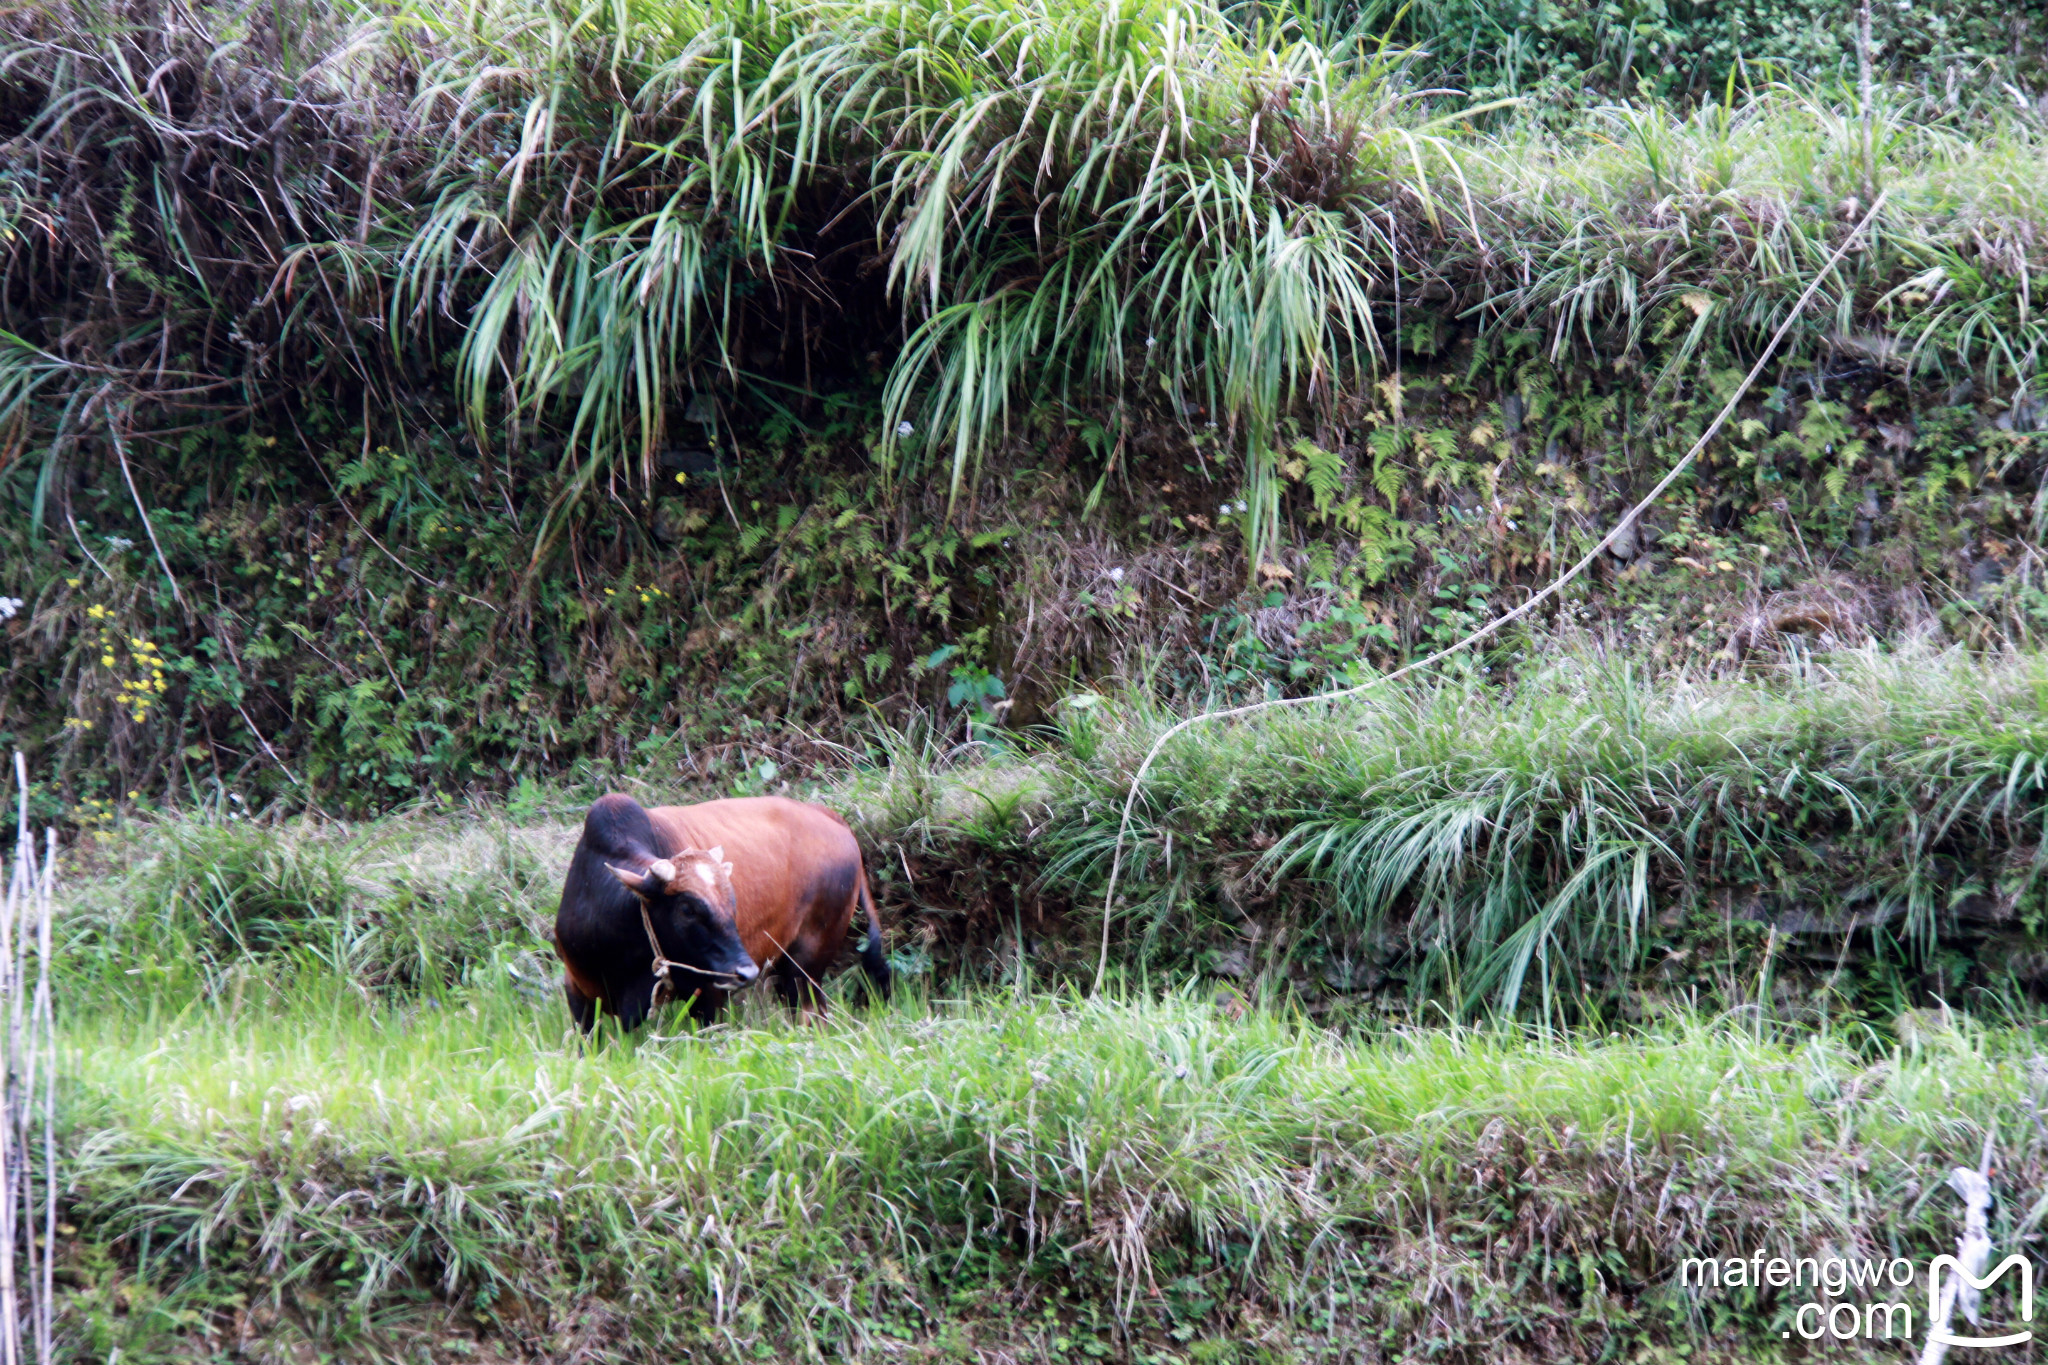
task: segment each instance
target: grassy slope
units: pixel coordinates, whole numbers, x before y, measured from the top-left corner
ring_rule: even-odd
[[[917,1000],[807,1033],[760,1014],[739,1029],[584,1052],[567,1040],[561,1010],[494,981],[425,1000],[378,1005],[313,974],[275,993],[254,972],[232,999],[75,1018],[66,1032],[73,1211],[97,1270],[72,1302],[72,1330],[133,1360],[197,1333],[283,1359],[305,1338],[352,1356],[446,1354],[474,1329],[492,1353],[519,1342],[554,1360],[587,1348],[631,1358],[693,1346],[721,1359],[755,1354],[972,1359],[978,1351],[1166,1360],[1333,1359],[1348,1345],[1402,1360],[1583,1359],[1663,1342],[1725,1360],[1771,1357],[1790,1300],[1670,1292],[1681,1255],[1933,1253],[1949,1234],[1948,1197],[1917,1198],[1998,1128],[2003,1189],[2034,1188],[2045,1156],[2028,1121],[2033,1036],[1946,1031],[1874,1063],[1835,1040],[1778,1045],[1727,1025],[1576,1042],[1443,1030],[1348,1043],[1260,1009],[1235,1019],[1201,1001]],[[2025,1246],[2037,1214],[2001,1203],[2000,1246]]]
[[[1742,682],[1652,682],[1627,664],[1567,658],[1501,689],[1477,676],[1192,732],[1165,750],[1133,815],[1125,882],[1110,930],[1114,964],[1127,980],[1205,969],[1322,999],[1463,1012],[1498,1008],[1551,1017],[1641,1017],[1694,997],[1727,1004],[1761,998],[1790,1017],[1848,1009],[1882,1021],[1935,995],[1970,1009],[2006,1010],[2048,989],[2040,941],[2048,770],[2041,660],[1911,651],[1838,654]],[[115,893],[75,920],[82,950],[96,960],[160,953],[194,982],[253,951],[317,951],[371,989],[411,989],[544,942],[571,827],[542,843],[492,814],[361,827],[307,821],[289,838],[232,822],[226,800],[210,818],[142,827]],[[1085,693],[1033,747],[951,745],[933,734],[874,730],[833,776],[796,790],[843,810],[862,835],[899,952],[973,979],[1003,979],[1021,933],[1041,978],[1089,980],[1101,927],[1100,899],[1126,783],[1169,717],[1125,698]],[[601,787],[526,802],[572,821]],[[650,803],[723,793],[643,781],[626,784]]]
[[[1318,1359],[1367,1341],[1387,1359],[1582,1359],[1684,1347],[1707,1359],[1771,1359],[1793,1300],[1669,1293],[1678,1257],[1773,1249],[1931,1255],[1952,1232],[1942,1173],[1996,1129],[2001,1156],[1999,1245],[2031,1245],[2042,1166],[2037,1029],[1883,1011],[1924,998],[1893,971],[1891,988],[1780,994],[1799,957],[1757,953],[1764,925],[1687,928],[1662,913],[1711,887],[1658,880],[1641,927],[1655,973],[1621,982],[1606,962],[1630,941],[1595,900],[1552,943],[1550,974],[1600,983],[1609,1012],[1663,999],[1660,1021],[1566,1034],[1490,1029],[1323,1030],[1304,1009],[1378,998],[1331,974],[1352,910],[1311,882],[1261,889],[1259,848],[1312,808],[1324,819],[1389,817],[1431,828],[1517,781],[1544,820],[1714,816],[1699,880],[1817,843],[1798,913],[1840,914],[1843,867],[1865,883],[1889,855],[1934,877],[1961,855],[2011,859],[2010,824],[2039,819],[2026,753],[2037,666],[1924,656],[1823,660],[1802,680],[1650,690],[1599,668],[1556,668],[1505,703],[1475,686],[1227,733],[1171,753],[1142,833],[1155,862],[1114,943],[1124,968],[1182,978],[1201,946],[1242,952],[1258,977],[1086,1000],[1041,981],[1091,951],[1093,920],[1045,906],[1085,887],[1114,812],[1113,784],[1158,722],[1105,701],[1038,756],[950,756],[896,737],[893,757],[819,791],[864,830],[900,956],[933,952],[946,968],[887,1009],[802,1033],[765,1010],[720,1033],[579,1050],[569,1037],[542,942],[571,826],[479,811],[343,826],[178,819],[106,834],[70,892],[66,1027],[76,1332],[131,1359],[198,1339],[419,1358],[469,1339],[566,1358],[585,1346],[634,1358],[662,1350],[965,1359],[977,1351],[1173,1360]],[[1440,918],[1558,883],[1549,856],[1500,860],[1476,844],[1439,878]],[[1990,1012],[2021,999],[2009,975],[2028,939],[1949,994]],[[1941,822],[1967,834],[1913,855],[1903,836]],[[1687,991],[1734,1008],[1715,1023],[1671,1003]],[[1937,913],[1942,952],[1973,941]],[[1174,878],[1157,875],[1168,829],[1178,836]],[[1415,1015],[1431,1021],[1458,998],[1438,990]],[[1829,856],[1857,813],[1866,842]]]

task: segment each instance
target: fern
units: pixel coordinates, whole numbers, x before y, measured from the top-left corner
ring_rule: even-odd
[[[1409,546],[1410,540],[1409,528],[1390,512],[1375,505],[1352,500],[1357,512],[1351,519],[1351,528],[1359,539],[1359,555],[1367,585],[1377,585],[1385,579]]]
[[[1336,574],[1335,547],[1326,541],[1317,541],[1309,547],[1306,580],[1312,587],[1333,584]]]
[[[1368,444],[1373,456],[1372,484],[1375,490],[1386,499],[1390,511],[1398,511],[1398,496],[1406,481],[1406,472],[1397,462],[1406,447],[1408,432],[1397,424],[1375,428],[1368,436]]]
[[[1327,515],[1343,491],[1346,466],[1342,456],[1303,439],[1295,442],[1293,449],[1302,467],[1302,476],[1308,485],[1316,511]]]
[[[1448,428],[1434,427],[1416,433],[1416,441],[1432,457],[1442,459],[1454,456],[1458,452],[1459,438],[1456,432]]]
[[[1823,473],[1823,482],[1830,502],[1841,502],[1846,489],[1849,477],[1849,470],[1843,463],[1829,466]]]

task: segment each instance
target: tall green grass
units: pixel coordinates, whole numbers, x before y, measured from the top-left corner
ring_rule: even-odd
[[[764,999],[701,1033],[673,1021],[587,1046],[567,1020],[544,939],[585,791],[533,799],[518,822],[494,810],[413,814],[363,826],[176,818],[110,832],[74,858],[62,924],[69,1333],[97,1356],[175,1354],[206,1329],[273,1349],[401,1358],[460,1332],[615,1351],[877,1357],[904,1340],[935,1352],[1227,1359],[1234,1346],[1311,1355],[1359,1343],[1477,1363],[1510,1345],[1575,1360],[1683,1346],[1702,1359],[1771,1359],[1792,1299],[1685,1295],[1670,1280],[1687,1255],[1934,1255],[1954,1233],[1938,1181],[1993,1134],[2000,1156],[1999,1246],[2030,1247],[2042,1222],[2039,1045],[2024,964],[2038,955],[2042,662],[1923,653],[1824,656],[1776,677],[1658,684],[1598,657],[1569,657],[1502,690],[1477,676],[1209,733],[1166,751],[1144,793],[1137,892],[1117,923],[1122,980],[1092,999],[1059,983],[1064,958],[1093,959],[1092,899],[1125,774],[1168,718],[1131,699],[1096,697],[1028,753],[885,731],[838,776],[803,793],[841,808],[861,833],[900,961],[940,960],[886,1008],[841,1003],[827,1028],[800,1029]],[[1843,984],[1845,935],[1892,974]],[[1530,1023],[1445,1024],[1463,1008],[1503,1016],[1520,1004]],[[1358,958],[1384,971],[1376,1011],[1349,966]]]
[[[24,146],[37,148],[36,190],[0,190],[9,330],[3,416],[42,394],[48,436],[96,363],[111,363],[127,313],[164,299],[175,325],[203,333],[195,371],[149,378],[127,363],[134,390],[184,408],[240,377],[202,324],[236,299],[244,341],[268,348],[247,382],[294,367],[345,368],[387,398],[447,352],[478,441],[560,440],[558,514],[601,478],[649,480],[683,394],[700,416],[765,378],[756,354],[840,321],[887,358],[882,410],[869,444],[883,478],[942,481],[953,499],[1007,432],[1097,413],[1099,455],[1112,469],[1140,424],[1218,424],[1246,493],[1254,564],[1275,535],[1274,441],[1282,418],[1323,424],[1399,357],[1462,319],[1505,336],[1532,329],[1554,355],[1639,363],[1690,382],[1696,357],[1756,345],[1824,262],[1854,202],[1892,191],[1874,232],[1795,333],[1785,363],[1796,368],[1852,338],[1884,368],[1973,374],[2004,395],[2036,382],[2043,360],[2032,290],[2043,211],[2038,118],[1990,97],[1961,101],[1908,87],[1754,82],[1701,105],[1601,104],[1564,132],[1535,121],[1475,132],[1471,119],[1501,110],[1411,83],[1406,52],[1320,24],[1209,4],[1043,0],[627,3],[319,4],[264,45],[243,43],[237,13],[207,6],[162,29],[90,0],[19,18],[1,61],[35,94]],[[214,149],[270,217],[243,241],[193,246],[194,223],[248,216],[166,150],[195,141]],[[104,242],[57,230],[50,205],[67,194],[95,202],[115,228]],[[263,128],[258,92],[275,88],[301,112]],[[299,181],[266,178],[258,148],[304,167]],[[176,99],[146,84],[145,71],[182,73]]]
[[[1806,935],[1804,953],[1845,966],[1863,955],[1925,970],[1959,934],[1959,905],[1983,918],[1964,935],[2025,942],[2038,932],[2048,748],[2041,715],[2048,679],[2031,656],[1990,663],[1960,653],[1845,653],[1771,682],[1653,681],[1628,663],[1587,657],[1536,670],[1501,692],[1472,678],[1373,695],[1322,714],[1259,718],[1242,726],[1203,728],[1168,747],[1140,798],[1134,865],[1149,888],[1124,914],[1184,934],[1192,908],[1213,898],[1220,870],[1244,889],[1280,894],[1300,952],[1357,954],[1400,969],[1418,993],[1446,995],[1459,1008],[1551,1009],[1609,991],[1619,976],[1685,948],[1687,919],[1715,934],[1742,918],[1758,933]],[[1167,718],[1141,710],[1079,722],[1077,784],[1054,799],[1052,876],[1085,896],[1105,870],[1122,786]],[[1996,988],[1996,969],[1950,982],[1948,989]]]
[[[1669,1287],[1682,1255],[1916,1254],[1944,1243],[1945,1210],[1911,1196],[1997,1130],[2003,1180],[2024,1189],[2043,1157],[2027,1134],[2027,1037],[1940,1026],[1873,1068],[1828,1038],[1786,1046],[1737,1029],[1697,1027],[1600,1042],[1449,1029],[1343,1043],[1298,1019],[1256,1010],[1235,1020],[1198,998],[910,1000],[857,1021],[806,1031],[765,1013],[711,1032],[583,1048],[557,1010],[491,981],[429,1007],[369,1006],[343,982],[313,972],[240,997],[73,1014],[66,1031],[69,1216],[131,1269],[125,1322],[76,1297],[71,1324],[93,1350],[146,1348],[233,1319],[271,1352],[303,1342],[381,1354],[453,1329],[450,1310],[494,1333],[570,1343],[582,1322],[624,1355],[689,1347],[727,1356],[871,1356],[896,1337],[947,1349],[1170,1351],[1232,1339],[1310,1353],[1372,1338],[1399,1356],[1428,1340],[1454,1361],[1544,1339],[1575,1360],[1624,1343],[1684,1342],[1719,1359],[1774,1336],[1784,1303],[1695,1301]],[[2000,1244],[2031,1232],[2040,1211],[2001,1204]]]

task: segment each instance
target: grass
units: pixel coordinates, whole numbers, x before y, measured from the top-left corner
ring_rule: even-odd
[[[1841,974],[1857,947],[1883,961],[1932,963],[1955,933],[1960,902],[2026,936],[2037,922],[2042,675],[2025,655],[2000,664],[1911,651],[1846,653],[1776,683],[1653,682],[1623,662],[1555,663],[1496,693],[1472,679],[1392,693],[1326,714],[1297,714],[1199,732],[1166,752],[1141,807],[1137,866],[1153,894],[1130,913],[1162,922],[1213,896],[1219,869],[1255,896],[1262,888],[1289,906],[1277,918],[1309,929],[1325,956],[1356,953],[1467,1006],[1551,1008],[1604,987],[1615,971],[1685,952],[1683,918],[1700,914],[1710,937],[1746,918],[1757,934],[1808,934],[1805,951]],[[1077,890],[1100,884],[1121,787],[1163,720],[1142,714],[1104,733],[1077,726],[1084,778],[1059,807],[1053,872]],[[1723,1000],[1741,995],[1732,977],[1707,988]]]
[[[1198,997],[921,999],[809,1032],[762,1013],[712,1033],[581,1049],[555,1008],[494,979],[408,1005],[371,1005],[331,976],[252,977],[232,998],[162,998],[154,1009],[74,1013],[65,1034],[72,1218],[122,1266],[72,1303],[74,1327],[133,1358],[178,1337],[254,1335],[260,1353],[287,1355],[299,1339],[385,1359],[458,1326],[631,1357],[653,1349],[877,1359],[912,1344],[952,1359],[979,1347],[1046,1352],[1055,1336],[1124,1358],[1173,1360],[1205,1340],[1306,1360],[1369,1337],[1403,1360],[1433,1341],[1446,1359],[1488,1359],[1498,1340],[1553,1343],[1573,1360],[1629,1342],[1684,1341],[1730,1359],[1751,1339],[1767,1352],[1785,1303],[1692,1301],[1669,1288],[1679,1257],[1771,1251],[1924,1254],[1941,1243],[1948,1210],[1916,1195],[1997,1130],[2003,1180],[2025,1190],[2043,1161],[2028,1120],[2033,1035],[1938,1026],[1874,1066],[1835,1039],[1776,1042],[1737,1027],[1693,1025],[1606,1039],[1447,1029],[1344,1042],[1288,1014],[1256,1009],[1235,1019]],[[2040,1221],[2024,1202],[2002,1206],[2001,1246]],[[132,1306],[123,1322],[104,1310],[118,1289]]]
[[[1210,670],[1305,688],[1457,634],[1591,540],[1678,451],[1877,191],[1888,195],[1870,243],[1826,278],[1784,355],[1601,590],[1711,657],[1706,604],[1745,578],[1766,593],[1839,572],[1944,600],[1870,615],[1890,628],[1931,614],[1972,644],[2027,639],[2039,623],[2040,421],[2041,118],[1986,81],[1938,91],[1896,71],[1855,89],[1819,68],[1722,84],[1716,99],[1509,108],[1420,84],[1414,55],[1323,23],[1244,6],[835,0],[823,3],[364,5],[324,0],[252,38],[239,10],[204,4],[171,18],[88,0],[8,15],[0,148],[0,493],[16,576],[9,723],[57,759],[67,799],[178,792],[259,772],[300,803],[373,810],[421,791],[501,784],[675,736],[721,748],[775,696],[776,725],[844,737],[849,714],[1001,686],[1023,715],[1066,677],[1136,671],[1143,649],[1171,651],[1151,681],[1180,704]],[[1014,571],[1027,545],[1054,567]]]

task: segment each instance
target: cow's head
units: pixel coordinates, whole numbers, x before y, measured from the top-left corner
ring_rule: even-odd
[[[613,875],[645,905],[664,947],[680,949],[677,960],[706,974],[702,980],[677,980],[676,987],[686,992],[696,985],[735,986],[752,982],[760,973],[740,939],[736,923],[737,898],[730,880],[732,864],[724,860],[722,846],[706,850],[686,850],[638,868],[609,865]]]

